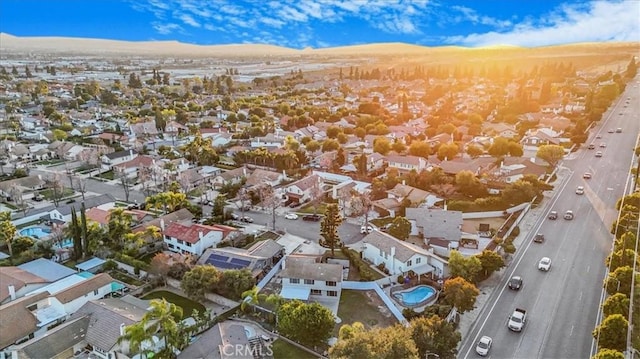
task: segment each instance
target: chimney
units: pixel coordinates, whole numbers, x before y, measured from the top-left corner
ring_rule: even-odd
[[[164,219],[161,218],[160,221],[160,226],[162,231],[164,232],[165,228],[165,224]]]
[[[391,251],[390,254],[393,259],[395,256],[396,250],[395,246],[393,247],[391,247]]]
[[[125,325],[126,324],[122,323],[120,325],[120,336],[124,336],[125,334]]]
[[[13,284],[9,284],[11,285],[8,285],[8,290],[11,302],[12,301],[16,299],[16,297],[15,288]]]
[[[403,179],[402,181],[402,185],[405,186],[406,185],[406,181]]]
[[[133,151],[131,148],[129,151],[130,159],[133,159]]]

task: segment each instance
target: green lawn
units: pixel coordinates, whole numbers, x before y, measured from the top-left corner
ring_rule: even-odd
[[[172,292],[161,290],[151,292],[141,298],[147,300],[164,298],[169,302],[181,307],[183,310],[183,318],[189,318],[194,309],[196,309],[201,313],[205,311],[205,307],[203,305],[188,298],[183,297]]]
[[[309,353],[294,346],[283,340],[277,340],[273,342],[271,347],[273,351],[273,355],[274,359],[312,359],[318,357]]]
[[[385,317],[378,308],[378,305],[384,305],[381,299],[377,298],[377,294],[374,293],[374,300],[370,299],[367,295],[365,291],[347,290],[342,290],[338,312],[338,317],[343,321],[335,327],[335,335],[337,336],[340,326],[346,324],[352,324],[355,322],[360,322],[364,324],[366,328],[371,328],[375,326],[382,327],[390,326],[398,322],[393,316]]]
[[[47,200],[52,200],[54,196],[54,191],[51,189],[45,189],[40,192],[40,196],[41,195]],[[59,198],[62,198],[70,196],[76,193],[72,190],[68,188],[64,188],[64,190],[60,195],[59,191],[58,194]]]
[[[95,177],[97,177],[109,180],[113,180],[115,178],[114,175],[113,170],[111,170],[100,174]]]

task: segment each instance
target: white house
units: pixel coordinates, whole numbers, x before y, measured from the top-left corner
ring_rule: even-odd
[[[287,185],[284,189],[284,193],[287,199],[287,201],[297,203],[303,203],[314,198],[314,196],[319,195],[320,191],[322,190],[323,184],[322,178],[316,174],[313,174]]]
[[[284,299],[316,300],[321,299],[328,300],[334,299],[338,301],[340,297],[342,285],[342,264],[317,263],[314,259],[304,258],[288,257],[283,264],[283,270],[278,274],[282,279],[282,288],[280,294]]]
[[[225,229],[215,226],[211,226],[186,222],[172,222],[164,229],[164,241],[170,251],[184,254],[188,253],[194,255],[201,256],[207,248],[215,246],[223,240],[226,236]]]
[[[407,242],[399,240],[392,236],[382,232],[375,230],[363,238],[363,245],[360,249],[364,259],[376,265],[384,264],[384,266],[392,276],[406,275],[412,272],[417,275],[422,275],[431,273],[434,278],[445,278],[448,274],[448,262],[425,249]]]
[[[386,159],[388,163],[389,168],[395,168],[400,174],[412,172],[410,171],[414,170],[420,172],[428,167],[428,163],[426,159],[422,157],[406,155],[401,156],[397,155],[392,156],[387,156]]]

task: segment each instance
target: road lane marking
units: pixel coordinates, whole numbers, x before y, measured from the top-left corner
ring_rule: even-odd
[[[570,333],[570,336],[572,336],[574,329],[574,327],[576,326],[572,325]]]
[[[579,301],[582,301],[583,293],[583,291],[580,292]]]
[[[587,269],[587,273],[591,272],[590,271],[590,265],[588,265]],[[594,248],[595,250],[595,245]]]

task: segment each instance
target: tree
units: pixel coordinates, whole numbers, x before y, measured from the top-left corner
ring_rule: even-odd
[[[472,256],[467,258],[465,257],[457,251],[451,251],[449,259],[449,268],[451,277],[461,277],[470,282],[474,283],[477,277],[477,275],[482,269],[482,265],[480,259],[475,256]]]
[[[522,145],[518,143],[513,141],[509,141],[508,146],[508,151],[510,156],[516,157],[520,157],[524,154]]]
[[[437,156],[439,160],[450,160],[454,158],[458,155],[459,151],[459,147],[457,144],[453,143],[447,143],[440,145],[437,152]]]
[[[627,332],[629,324],[626,318],[619,314],[615,314],[605,318],[600,325],[596,327],[592,334],[597,340],[599,349],[610,349],[622,352],[626,349]]]
[[[431,145],[424,141],[412,141],[409,147],[409,153],[410,155],[415,156],[426,158],[431,154]]]
[[[493,144],[489,147],[488,152],[491,156],[496,158],[503,157],[509,153],[509,140],[503,137],[498,137],[493,140]]]
[[[595,359],[625,359],[625,358],[624,354],[616,350],[610,349],[602,349],[597,352],[597,354],[592,358]]]
[[[405,217],[399,216],[397,218],[396,216],[388,229],[388,233],[394,237],[401,240],[407,240],[410,234],[411,230],[411,223]]]
[[[455,182],[457,187],[460,192],[466,195],[470,196],[478,192],[478,187],[482,187],[480,182],[474,173],[468,170],[463,170],[458,172],[455,176]]]
[[[381,136],[374,138],[373,149],[373,151],[382,155],[386,155],[391,149],[391,144],[388,138]]]
[[[416,345],[409,332],[409,329],[399,324],[391,327],[381,328],[375,328],[367,332],[361,323],[357,322],[352,325],[343,325],[340,329],[339,341],[329,349],[329,356],[332,358],[359,358],[394,359],[398,358],[409,359],[420,359]]]
[[[210,265],[198,265],[183,275],[181,285],[181,289],[191,298],[198,300],[204,299],[205,293],[211,291],[221,278],[220,272],[214,267]]]
[[[152,343],[152,337],[158,334],[162,336],[165,346],[158,357],[171,357],[176,349],[181,351],[186,343],[181,338],[184,334],[184,328],[181,324],[183,313],[182,308],[172,303],[168,302],[164,299],[154,299],[150,301],[150,307],[143,317],[141,321],[125,328],[123,337],[119,341],[128,341],[131,350],[135,353],[139,353],[145,345]]]
[[[631,289],[632,275],[632,269],[630,266],[618,267],[615,271],[609,273],[604,283],[606,290],[609,295],[612,295],[616,293],[622,293],[626,295],[626,296],[630,296]]]
[[[13,240],[12,247],[13,251],[16,255],[20,255],[23,252],[32,248],[33,248],[34,244],[35,244],[34,240],[30,237],[24,236],[19,236]]]
[[[468,147],[467,145],[466,153],[472,158],[477,158],[484,153],[484,150],[481,148],[477,146],[473,145],[469,145]]]
[[[155,254],[150,263],[148,272],[161,278],[163,284],[166,283],[166,277],[170,270],[170,260],[171,260],[170,256],[162,252]]]
[[[555,168],[561,159],[562,160],[565,154],[563,147],[556,145],[541,145],[538,149],[536,156],[541,158],[549,164],[551,168]]]
[[[109,246],[114,250],[119,250],[123,248],[124,239],[126,234],[131,232],[132,216],[125,212],[124,208],[120,207],[121,208],[114,208],[109,212],[107,228],[108,237],[110,241]]]
[[[339,206],[335,203],[331,203],[326,206],[325,215],[320,225],[320,235],[324,238],[324,242],[331,248],[331,255],[334,256],[335,247],[339,244],[340,240],[338,232],[338,229],[341,224],[343,219],[339,212]]]
[[[327,308],[317,303],[313,303],[307,304],[299,300],[293,300],[280,306],[277,311],[278,331],[287,337],[304,345],[312,347],[324,344],[328,340],[335,325],[335,319],[331,311]]]
[[[457,347],[461,339],[461,334],[456,330],[455,325],[435,315],[428,317],[420,317],[411,321],[410,329],[412,338],[418,349],[420,359],[426,357],[426,353],[432,353],[438,355],[440,359],[455,359],[457,352]]]
[[[630,300],[625,294],[621,293],[616,293],[606,299],[602,306],[603,313],[605,317],[616,314],[621,314],[624,318],[628,317],[629,308]]]
[[[250,271],[247,268],[239,270],[227,270],[221,273],[220,278],[214,287],[214,290],[219,294],[232,299],[242,299],[241,294],[254,286],[255,281]]]
[[[487,277],[492,273],[504,267],[505,266],[504,259],[498,254],[494,251],[485,249],[481,253],[476,256],[480,261],[484,275]]]
[[[625,249],[623,250],[619,250],[615,252],[610,254],[606,259],[606,264],[609,268],[609,271],[615,271],[617,268],[625,266],[632,266],[634,261],[634,257],[637,256],[633,249]]]
[[[461,313],[468,311],[473,310],[475,306],[476,299],[479,294],[479,290],[471,283],[460,277],[446,280],[444,284],[443,294],[445,303],[452,305]]]

